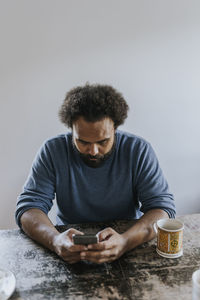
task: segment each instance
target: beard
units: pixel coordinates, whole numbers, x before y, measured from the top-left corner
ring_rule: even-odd
[[[115,137],[114,140],[113,144],[111,148],[106,154],[102,155],[97,155],[93,156],[89,154],[84,154],[79,151],[76,146],[73,140],[72,141],[73,146],[79,154],[84,163],[88,166],[93,168],[97,168],[99,167],[111,156],[115,149]]]

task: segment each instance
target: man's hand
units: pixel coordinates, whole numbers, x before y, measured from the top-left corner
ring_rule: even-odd
[[[106,228],[98,233],[99,243],[95,244],[88,245],[88,251],[82,251],[80,255],[80,256],[82,260],[87,260],[96,263],[101,264],[99,263],[111,262],[115,260],[121,256],[125,251],[126,239],[120,234],[111,228]]]
[[[99,239],[99,243],[92,245],[88,245],[88,251],[82,251],[80,255],[82,260],[87,260],[92,262],[97,263],[111,262],[118,258],[126,252],[154,238],[155,236],[153,225],[157,220],[164,218],[168,218],[168,214],[164,211],[160,209],[152,209],[144,214],[135,224],[122,234],[118,234],[116,231],[111,228],[107,228],[102,231],[98,233]]]
[[[82,251],[87,250],[87,246],[81,245],[74,245],[72,238],[72,235],[75,234],[83,234],[83,233],[75,229],[72,228],[68,230],[55,236],[53,243],[54,249],[58,256],[60,256],[62,259],[71,264],[75,263],[81,260],[80,253]]]

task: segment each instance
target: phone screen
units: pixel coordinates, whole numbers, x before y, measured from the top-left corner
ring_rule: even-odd
[[[95,244],[98,243],[98,237],[96,235],[90,234],[78,235],[80,234],[73,234],[73,236],[72,236],[74,244],[85,245],[91,244]]]

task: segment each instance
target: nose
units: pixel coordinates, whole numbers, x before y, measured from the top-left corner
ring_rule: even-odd
[[[97,155],[99,152],[98,145],[96,144],[91,144],[89,150],[89,154],[93,156]]]

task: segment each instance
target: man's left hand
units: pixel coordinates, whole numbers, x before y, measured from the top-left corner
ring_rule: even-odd
[[[87,260],[96,263],[101,264],[99,263],[111,262],[117,259],[118,258],[125,252],[126,240],[123,236],[111,228],[106,228],[98,233],[99,243],[95,244],[92,244],[88,245],[88,251],[83,251],[79,254],[82,260]]]

